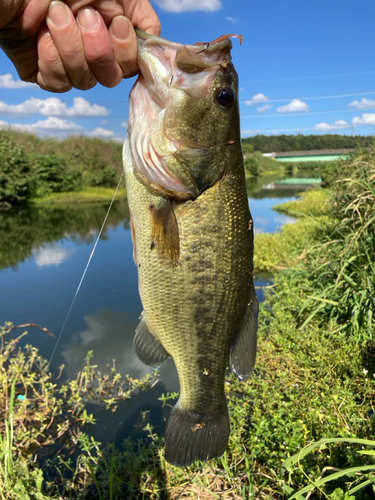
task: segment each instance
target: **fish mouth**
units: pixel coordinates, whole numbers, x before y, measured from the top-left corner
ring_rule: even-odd
[[[202,53],[202,46],[204,47],[204,51],[208,53],[220,51],[227,48],[232,49],[232,43],[230,38],[238,38],[241,45],[243,40],[243,36],[236,34],[226,34],[219,37],[211,42],[197,42],[192,45],[185,45],[188,49],[197,54]],[[147,33],[137,28],[135,30],[137,37],[141,40],[151,40],[154,42],[162,44],[164,43],[170,45],[181,46],[182,44],[170,41],[162,37],[158,37],[158,36]]]
[[[213,145],[195,143],[174,125],[176,120],[174,109],[182,91],[192,100],[204,99],[212,90],[219,69],[225,72],[231,65],[231,56],[230,51],[232,47],[231,37],[237,37],[242,44],[242,35],[226,34],[211,42],[199,42],[193,45],[180,44],[136,29],[138,41],[138,64],[141,72],[130,94],[129,133],[135,174],[142,183],[149,184],[158,192],[179,199],[187,199],[197,197],[202,190],[197,181],[186,172],[182,173],[178,167],[170,168],[172,162],[186,149],[208,155],[204,151]]]

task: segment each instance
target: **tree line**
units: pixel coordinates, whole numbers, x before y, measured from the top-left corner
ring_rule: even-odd
[[[305,135],[299,134],[297,135],[277,135],[273,136],[257,135],[253,137],[249,137],[242,140],[244,149],[244,152],[259,151],[263,153],[290,151],[316,150],[323,149],[332,149],[355,148],[359,146],[366,148],[370,147],[374,140],[374,136],[359,136],[361,135],[352,136],[335,134],[319,135]]]

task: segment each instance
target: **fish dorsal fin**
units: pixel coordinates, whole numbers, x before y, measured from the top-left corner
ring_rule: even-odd
[[[233,372],[240,381],[245,381],[251,374],[255,365],[257,346],[258,311],[259,307],[258,301],[254,290],[252,300],[248,306],[243,322],[242,326],[236,339],[231,347],[230,354],[230,364]]]
[[[169,355],[160,342],[149,330],[144,312],[143,311],[140,317],[141,321],[136,329],[136,333],[134,339],[134,349],[139,359],[145,364],[149,366],[156,367],[160,366],[169,356]]]
[[[151,240],[150,249],[158,253],[163,258],[169,261],[174,265],[177,265],[179,261],[179,232],[177,222],[170,199],[164,199],[160,206],[150,205],[151,221]]]

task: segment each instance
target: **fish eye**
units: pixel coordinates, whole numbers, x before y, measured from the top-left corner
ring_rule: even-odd
[[[226,107],[230,106],[234,101],[235,97],[234,91],[230,88],[223,87],[219,88],[216,94],[216,97],[217,101],[221,106]]]

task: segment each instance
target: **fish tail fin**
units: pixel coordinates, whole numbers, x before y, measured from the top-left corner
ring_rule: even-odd
[[[196,460],[205,461],[222,455],[227,447],[230,430],[229,417],[226,405],[220,413],[208,416],[201,414],[191,410],[184,410],[177,407],[173,408],[166,426],[165,437],[165,457],[167,461],[174,466],[183,467],[188,466]]]

